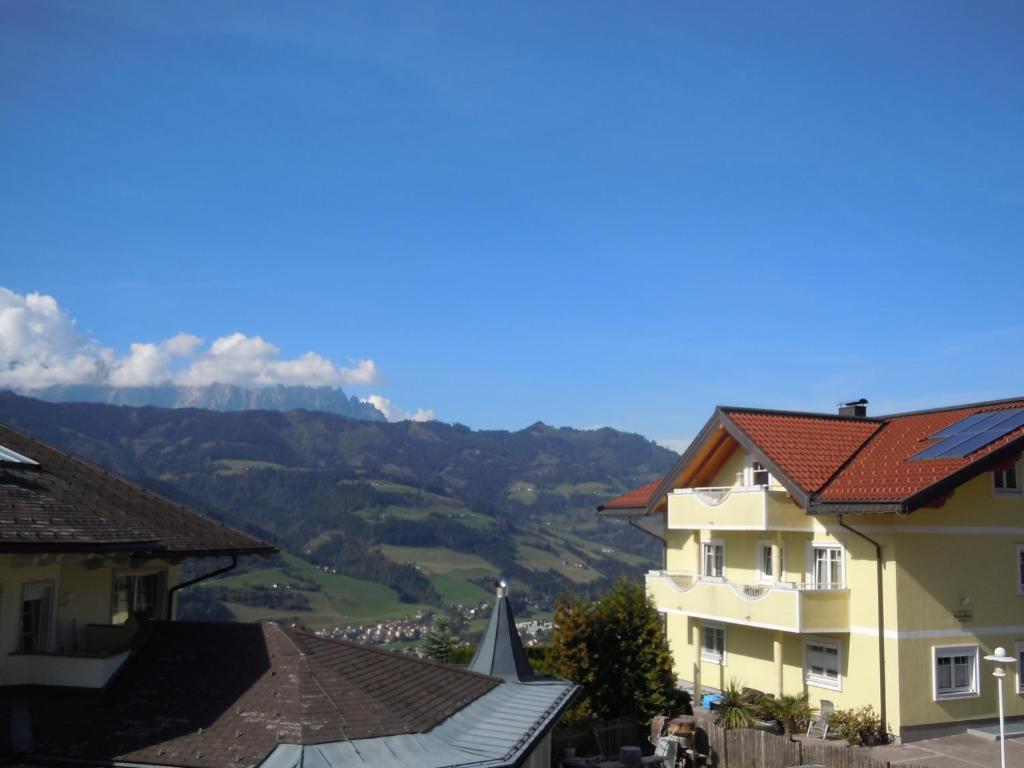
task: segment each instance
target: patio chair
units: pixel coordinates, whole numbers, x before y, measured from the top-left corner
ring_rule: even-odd
[[[661,715],[654,717],[650,724],[651,731],[649,737],[649,742],[657,748],[659,740],[664,734],[665,725],[668,719],[667,716]]]
[[[834,704],[830,701],[822,699],[821,703],[819,715],[809,723],[806,736],[809,738],[814,737],[825,739],[829,728],[828,721],[831,714],[834,710]]]
[[[677,739],[670,737],[662,737],[658,739],[654,755],[642,758],[642,764],[645,766],[661,766],[664,768],[675,768],[679,745]]]

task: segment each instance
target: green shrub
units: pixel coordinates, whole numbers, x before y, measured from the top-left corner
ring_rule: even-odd
[[[829,728],[836,731],[851,745],[869,745],[875,743],[881,731],[881,721],[871,705],[854,709],[838,710],[830,714],[828,720]]]
[[[752,712],[754,706],[747,701],[741,684],[735,679],[730,679],[729,683],[722,692],[722,697],[717,707],[716,724],[726,729],[737,729],[754,727],[754,720]]]

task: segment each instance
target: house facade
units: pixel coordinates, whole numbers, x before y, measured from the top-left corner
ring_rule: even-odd
[[[646,576],[648,592],[665,618],[679,678],[702,690],[722,689],[731,680],[775,695],[807,692],[814,706],[825,700],[840,708],[872,705],[896,735],[908,740],[964,728],[997,717],[996,682],[984,657],[1000,645],[1024,662],[1024,494],[1020,453],[1024,445],[1024,399],[868,418],[864,403],[849,404],[837,415],[720,407],[666,477],[601,506],[602,514],[625,516],[664,542],[664,565]],[[1019,674],[1012,674],[1006,715],[1024,718],[1024,688]]]

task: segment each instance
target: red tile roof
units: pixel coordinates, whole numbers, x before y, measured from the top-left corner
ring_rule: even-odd
[[[1024,407],[1024,399],[986,406],[972,406],[890,417],[876,435],[856,455],[849,464],[819,495],[823,501],[867,500],[886,501],[902,500],[910,497],[989,455],[1024,435],[1024,427],[1015,430],[965,457],[959,458],[912,460],[912,456],[932,444],[928,436],[974,413]]]
[[[643,508],[647,506],[651,495],[663,480],[659,479],[629,491],[622,495],[605,502],[599,506],[598,510],[609,509]]]
[[[871,420],[723,409],[730,419],[745,432],[756,445],[806,493],[817,492],[849,458],[859,448],[880,428],[882,422]]]
[[[780,478],[802,505],[822,509],[828,504],[859,503],[876,506],[869,511],[891,511],[893,503],[906,511],[923,505],[991,466],[985,459],[1000,451],[991,461],[1005,461],[1007,450],[1018,455],[1024,444],[1024,425],[966,456],[957,458],[917,459],[911,458],[934,443],[929,436],[973,414],[1024,407],[1024,397],[1006,401],[968,405],[874,418],[841,417],[832,415],[720,407],[707,425],[722,427],[785,476]],[[708,439],[696,440],[663,481],[652,482],[607,502],[598,509],[627,509],[649,506],[650,498],[662,483],[679,476]]]

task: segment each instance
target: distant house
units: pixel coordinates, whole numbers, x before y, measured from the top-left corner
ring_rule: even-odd
[[[181,562],[186,558],[274,553],[275,548],[78,460],[0,424],[0,708],[8,724],[0,729],[0,751],[23,762],[155,765],[197,768],[397,766],[549,766],[551,728],[572,701],[577,687],[565,681],[535,676],[526,660],[505,594],[500,593],[487,635],[470,670],[458,669],[278,626],[173,621]]]
[[[996,685],[983,657],[1001,645],[1024,663],[1024,398],[871,418],[863,401],[845,405],[838,414],[804,413],[720,406],[666,477],[601,505],[602,514],[624,516],[665,543],[663,568],[647,574],[647,590],[666,619],[678,677],[700,689],[720,689],[732,678],[771,694],[807,692],[816,707],[825,700],[840,708],[872,705],[904,740],[965,727],[997,716]],[[1024,718],[1024,677],[1017,673],[1006,713]]]

